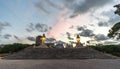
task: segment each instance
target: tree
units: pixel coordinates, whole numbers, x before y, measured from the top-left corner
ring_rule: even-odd
[[[119,15],[120,17],[120,4],[113,6],[117,8],[117,9],[114,13]]]
[[[115,38],[120,39],[120,22],[117,23],[109,30],[108,37],[113,38]],[[117,8],[115,12],[114,13],[119,15],[120,17],[120,4],[113,6]]]
[[[111,37],[115,38],[116,37],[118,39],[120,39],[120,22],[116,23],[111,29],[110,31],[109,29],[109,32],[108,37],[113,38]]]

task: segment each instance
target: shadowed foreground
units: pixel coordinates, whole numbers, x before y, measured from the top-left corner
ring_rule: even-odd
[[[120,59],[87,59],[85,60],[0,60],[0,69],[120,69]]]
[[[29,47],[19,52],[12,54],[9,55],[4,58],[5,59],[110,59],[117,58],[117,57],[104,53],[100,52],[88,47],[79,48],[75,48],[61,49],[56,49],[42,48],[35,48]]]

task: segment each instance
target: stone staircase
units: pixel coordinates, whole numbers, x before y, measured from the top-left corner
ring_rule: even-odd
[[[3,58],[6,59],[113,59],[117,58],[117,57],[104,53],[100,52],[88,47],[78,48],[73,48],[61,49],[57,49],[43,48],[37,48],[29,47],[25,49],[15,53],[9,55]]]

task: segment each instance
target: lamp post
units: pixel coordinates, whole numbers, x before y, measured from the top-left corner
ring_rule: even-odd
[[[76,38],[77,41],[76,46],[80,45],[80,36],[78,34]]]
[[[42,45],[44,45],[46,38],[44,33],[41,39],[42,43]]]

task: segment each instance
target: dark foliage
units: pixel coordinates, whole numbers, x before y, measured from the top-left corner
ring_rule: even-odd
[[[27,47],[32,46],[28,44],[24,44],[14,43],[15,44],[10,44],[3,46],[5,47],[0,47],[0,53],[11,53],[19,51]]]
[[[116,7],[118,9],[113,13],[120,15],[120,4],[118,4],[113,7]]]
[[[120,58],[120,46],[118,45],[108,45],[104,46],[90,46],[90,47],[99,51],[111,54],[115,56],[119,56]]]
[[[120,39],[120,31],[119,33],[120,27],[120,22],[118,22],[118,23],[114,25],[111,29],[110,31],[109,29],[109,32],[108,37],[112,38],[113,37],[117,37],[117,39]]]
[[[109,30],[108,37],[112,38],[117,37],[115,38],[120,39],[120,31],[119,33],[120,29],[120,22],[117,23]],[[117,8],[115,12],[114,13],[120,16],[120,4],[113,6]]]

